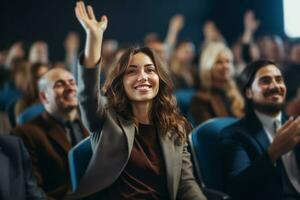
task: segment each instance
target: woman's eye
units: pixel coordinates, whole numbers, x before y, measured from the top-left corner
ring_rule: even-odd
[[[148,73],[155,72],[155,69],[149,68],[146,70]]]
[[[135,70],[133,69],[129,69],[128,71],[127,69],[127,74],[131,74],[135,73]]]

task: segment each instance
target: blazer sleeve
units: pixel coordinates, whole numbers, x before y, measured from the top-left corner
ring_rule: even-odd
[[[274,165],[266,152],[259,155],[252,159],[248,148],[256,148],[251,146],[244,141],[248,139],[240,139],[233,137],[228,138],[222,138],[222,150],[224,162],[225,183],[227,192],[235,199],[245,199],[246,197],[251,199],[253,195],[261,193],[270,180],[275,177],[276,171],[275,165]],[[222,135],[226,135],[225,131]]]
[[[105,113],[105,105],[107,101],[105,97],[101,95],[100,88],[100,67],[96,66],[93,68],[87,68],[81,65],[83,57],[81,53],[77,64],[78,72],[78,97],[82,120],[85,126],[93,136],[92,141],[96,138],[99,139],[95,134],[99,136],[104,123],[106,114]]]
[[[35,200],[47,199],[46,198],[46,196],[42,189],[38,187],[36,180],[32,173],[32,166],[29,154],[26,149],[21,139],[18,139],[18,142],[22,160],[22,165],[24,174],[24,178],[26,194],[26,199]]]
[[[182,162],[181,175],[178,191],[177,195],[177,199],[186,200],[206,200],[206,198],[201,190],[200,186],[197,183],[193,174],[193,168],[190,154],[187,149],[187,144],[185,144],[183,148]]]

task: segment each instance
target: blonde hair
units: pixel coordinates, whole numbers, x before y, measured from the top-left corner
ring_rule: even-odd
[[[233,77],[234,73],[233,58],[233,54],[232,52],[224,43],[220,42],[211,42],[204,48],[200,57],[200,63],[199,67],[200,77],[200,81],[203,88],[210,92],[212,92],[211,91],[213,87],[212,69],[215,65],[220,54],[220,53],[224,53],[229,57],[230,63],[229,65],[231,77]],[[229,99],[231,103],[231,107],[232,113],[238,117],[242,116],[243,114],[244,105],[244,101],[239,91],[233,78],[231,78],[224,86],[224,91]]]

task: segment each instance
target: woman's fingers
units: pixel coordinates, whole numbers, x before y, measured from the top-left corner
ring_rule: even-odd
[[[87,7],[87,11],[90,19],[95,20],[96,19],[94,14],[93,9],[89,4]]]

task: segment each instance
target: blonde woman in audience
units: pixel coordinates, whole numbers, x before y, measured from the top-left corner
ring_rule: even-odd
[[[190,113],[193,120],[195,124],[199,124],[211,118],[228,116],[241,117],[243,113],[244,104],[243,99],[239,92],[235,82],[233,78],[234,73],[233,60],[233,56],[231,51],[224,43],[218,42],[212,42],[206,46],[201,55],[200,65],[199,70],[200,74],[200,78],[202,89],[199,90],[192,99],[190,107]]]
[[[71,198],[78,199],[169,199],[173,200],[177,199],[202,200],[206,199],[203,194],[193,175],[191,160],[186,145],[186,136],[190,129],[186,119],[179,114],[174,97],[172,95],[172,83],[157,54],[149,48],[131,48],[124,52],[105,83],[104,93],[106,97],[100,95],[98,82],[99,72],[99,64],[101,57],[102,38],[107,26],[108,19],[103,15],[100,21],[96,20],[91,6],[86,7],[81,0],[75,7],[76,16],[85,30],[87,36],[85,50],[79,61],[79,97],[83,119],[91,134],[91,140],[94,152],[88,168]]]

